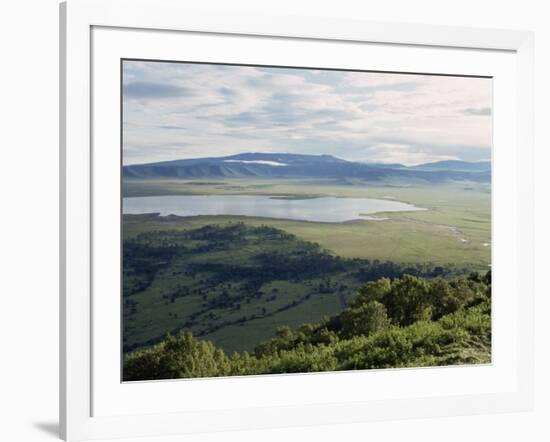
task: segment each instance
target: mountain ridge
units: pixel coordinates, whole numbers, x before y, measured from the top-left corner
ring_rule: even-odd
[[[427,163],[425,163],[409,167],[410,169],[421,170],[444,170],[467,171],[481,171],[490,170],[491,166],[491,161],[482,161],[470,162],[459,160],[443,160]]]
[[[210,157],[174,160],[142,164],[123,166],[123,177],[144,179],[153,178],[174,178],[191,179],[214,178],[353,178],[368,181],[378,181],[386,178],[408,180],[422,180],[430,182],[459,181],[489,182],[491,177],[490,162],[481,162],[473,163],[455,160],[448,160],[408,167],[400,164],[364,163],[345,160],[328,154],[321,155],[278,153],[246,152],[222,157]]]

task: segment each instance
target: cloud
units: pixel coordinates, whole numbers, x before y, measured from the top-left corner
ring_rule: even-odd
[[[489,116],[493,113],[490,107],[485,107],[481,108],[467,108],[462,111],[466,115],[485,116]]]
[[[145,82],[132,82],[123,85],[123,96],[126,98],[164,98],[184,96],[189,96],[193,94],[192,90],[169,84],[156,83],[143,81]]]
[[[405,165],[415,165],[433,161],[446,160],[455,160],[474,161],[489,160],[491,151],[490,146],[478,145],[468,145],[447,143],[445,144],[431,144],[419,141],[390,138],[380,138],[374,140],[374,143],[365,147],[370,160],[383,163],[393,163],[398,162]]]
[[[354,72],[198,64],[125,61],[123,67],[123,113],[124,163],[129,164],[202,156],[221,156],[250,151],[332,154],[349,160],[392,162],[413,164],[427,158],[431,161],[454,158],[468,160],[490,158],[492,130],[490,118],[471,118],[491,115],[491,79]]]

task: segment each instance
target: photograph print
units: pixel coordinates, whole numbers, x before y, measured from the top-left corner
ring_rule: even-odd
[[[285,67],[134,60],[121,60],[122,144],[121,256],[122,260],[122,381],[130,381],[450,366],[491,363],[491,208],[492,78],[482,77]]]

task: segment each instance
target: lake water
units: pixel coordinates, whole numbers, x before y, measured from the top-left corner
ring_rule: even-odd
[[[195,216],[200,215],[234,215],[320,222],[342,222],[360,219],[379,219],[368,215],[384,212],[400,212],[426,210],[403,202],[366,198],[347,198],[325,197],[305,199],[288,199],[259,195],[171,195],[165,196],[132,197],[123,199],[123,214],[159,213],[161,215]]]

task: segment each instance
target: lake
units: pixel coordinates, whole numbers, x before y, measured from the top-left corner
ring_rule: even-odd
[[[155,196],[123,198],[123,214],[158,213],[162,215],[196,216],[201,215],[231,215],[334,223],[360,219],[381,220],[368,215],[385,212],[400,212],[426,210],[403,202],[366,198],[347,198],[325,197],[302,199],[295,199],[258,195],[170,195],[168,196]]]

